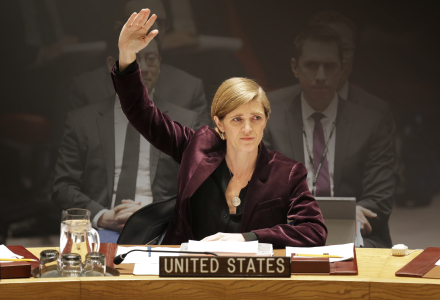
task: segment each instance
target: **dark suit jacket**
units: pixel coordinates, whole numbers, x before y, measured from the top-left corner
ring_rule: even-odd
[[[364,239],[366,245],[377,247],[391,247],[391,239],[389,234],[388,221],[391,213],[394,193],[396,184],[394,174],[394,150],[384,118],[378,113],[340,98],[338,102],[337,118],[336,122],[334,176],[334,196],[343,197],[356,197],[357,204],[373,211],[379,215],[375,218],[370,218],[369,221],[372,226],[372,234]],[[264,141],[269,149],[278,151],[291,158],[301,162],[305,162],[302,129],[303,124],[300,93],[274,105],[265,132]]]
[[[351,84],[349,84],[347,101],[357,104],[360,106],[377,112],[384,116],[387,127],[391,136],[394,136],[396,128],[394,120],[389,104],[383,100]],[[282,102],[291,100],[301,93],[302,89],[300,84],[295,84],[295,85],[286,87],[269,93],[268,92],[267,96],[270,101],[271,105],[275,105]]]
[[[139,67],[135,73],[122,76],[118,76],[112,73],[113,83],[121,101],[122,108],[133,126],[148,140],[159,149],[172,157],[181,164],[178,179],[178,191],[175,211],[162,244],[179,244],[193,238],[191,229],[190,198],[198,188],[219,165],[225,156],[226,144],[212,128],[205,126],[196,131],[172,121],[168,116],[155,107],[141,81]],[[277,152],[268,152],[263,143],[261,143],[254,173],[249,184],[241,226],[241,232],[255,232],[261,242],[272,243],[275,247],[294,246],[317,246],[325,244],[327,232],[317,203],[308,190],[306,179],[307,171],[303,164],[291,160]],[[293,220],[293,226],[287,225],[287,219]]]
[[[101,209],[110,208],[113,191],[115,167],[115,143],[114,120],[114,108],[115,94],[108,99],[73,111],[69,113],[59,152],[59,156],[55,169],[55,175],[52,198],[63,209],[76,207],[89,209],[92,213],[92,219]],[[162,153],[154,147],[150,147],[150,177],[153,197],[155,201],[163,200],[177,194],[177,177],[179,165],[168,156]],[[195,125],[197,117],[196,113],[159,99],[155,94],[155,102],[175,120],[190,127]]]
[[[211,124],[211,120],[209,116],[209,111],[208,103],[205,96],[203,85],[201,80],[183,71],[171,66],[165,64],[161,64],[161,72],[155,88],[154,96],[179,106],[196,112],[198,117],[198,122],[195,128]],[[106,99],[115,93],[111,81],[109,72],[106,66],[83,74],[75,78],[69,92],[69,103],[70,109],[74,109]]]

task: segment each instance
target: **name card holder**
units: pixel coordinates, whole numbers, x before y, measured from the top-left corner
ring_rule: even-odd
[[[290,257],[230,257],[182,256],[176,257],[160,257],[160,266],[159,276],[162,277],[291,277],[290,262]]]
[[[299,257],[292,254],[291,259],[291,274],[330,274],[330,263],[328,257]]]

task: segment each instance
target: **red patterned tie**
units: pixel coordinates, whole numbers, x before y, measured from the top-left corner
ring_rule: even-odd
[[[321,119],[325,117],[322,113],[315,113],[311,116],[315,121],[314,131],[313,136],[313,154],[314,170],[316,175],[318,167],[325,149],[325,141],[323,127],[321,123]],[[323,161],[316,183],[316,197],[331,197],[331,191],[329,171],[328,165],[327,156],[326,156]]]

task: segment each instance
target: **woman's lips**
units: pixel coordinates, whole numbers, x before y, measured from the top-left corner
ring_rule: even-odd
[[[254,139],[254,137],[244,137],[239,139],[246,141],[250,141]]]

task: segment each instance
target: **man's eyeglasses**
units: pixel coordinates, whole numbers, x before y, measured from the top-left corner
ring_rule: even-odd
[[[145,56],[138,56],[137,59],[138,63],[140,63],[144,60],[148,67],[155,67],[159,66],[161,56],[153,53],[151,53]]]

